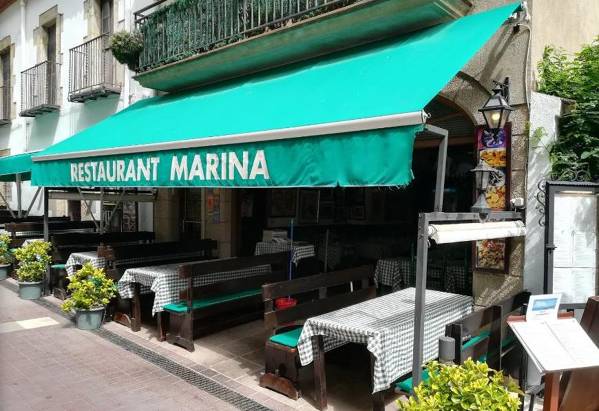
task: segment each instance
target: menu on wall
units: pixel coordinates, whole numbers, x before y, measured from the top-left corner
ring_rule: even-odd
[[[554,244],[556,248],[553,253],[553,292],[562,294],[562,302],[567,303],[584,303],[589,296],[596,295],[598,291],[597,264],[597,197],[581,194],[556,194],[554,202]]]
[[[489,131],[484,127],[478,127],[476,131],[478,158],[498,171],[491,173],[489,179],[489,184],[485,194],[486,200],[490,208],[497,211],[507,210],[509,206],[509,183],[511,131],[509,125],[495,133]],[[476,242],[475,251],[476,255],[475,268],[488,271],[506,272],[508,268],[507,253],[507,239],[490,239]]]

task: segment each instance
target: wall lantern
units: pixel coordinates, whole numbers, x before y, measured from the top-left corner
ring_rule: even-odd
[[[478,190],[478,197],[476,203],[471,207],[471,211],[481,214],[481,216],[486,215],[491,211],[486,199],[486,191],[489,185],[489,180],[491,173],[498,172],[500,171],[489,166],[481,159],[478,164],[471,172],[475,173],[477,192]]]
[[[509,118],[510,114],[514,109],[509,105],[509,78],[506,78],[504,82],[502,83],[494,81],[495,85],[493,89],[493,94],[479,111],[482,113],[488,129],[496,135],[500,129],[504,128]]]

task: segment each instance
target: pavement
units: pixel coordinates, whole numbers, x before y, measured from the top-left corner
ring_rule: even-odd
[[[78,330],[69,319],[37,303],[23,300],[3,281],[0,286],[0,411],[23,410],[64,410],[188,410],[228,410],[237,408],[176,376],[160,367],[92,332]]]

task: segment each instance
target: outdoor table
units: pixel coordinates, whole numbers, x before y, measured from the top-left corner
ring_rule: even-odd
[[[291,241],[278,242],[276,241],[263,241],[256,243],[255,255],[271,254],[280,252],[289,251],[293,249],[291,259],[294,264],[297,264],[301,259],[315,256],[315,250],[314,245],[304,242],[293,242],[293,247]]]
[[[376,409],[380,409],[383,402],[383,391],[389,388],[396,380],[412,371],[412,362],[415,306],[415,288],[411,287],[328,313],[307,319],[303,327],[297,346],[301,364],[305,366],[314,360],[314,368],[317,400],[318,404],[326,405],[326,385],[324,371],[324,358],[325,346],[331,345],[331,340],[338,342],[350,342],[364,344],[371,354],[373,399]],[[438,338],[444,335],[445,325],[457,320],[472,312],[473,298],[468,296],[431,290],[426,290],[425,333],[424,337],[423,358],[424,363],[438,357]]]
[[[94,268],[105,268],[106,263],[104,258],[97,255],[97,251],[88,251],[86,252],[78,252],[70,254],[70,255],[65,264],[65,269],[69,278],[75,273],[75,268],[78,266],[82,266],[85,262],[90,262]]]
[[[411,261],[409,257],[405,257],[403,258],[390,258],[378,260],[375,269],[375,281],[378,286],[382,285],[390,287],[394,290],[404,288],[409,285],[409,278],[411,267]]]
[[[133,298],[135,291],[135,284],[141,284],[140,294],[155,292],[154,302],[152,309],[152,315],[162,312],[165,305],[172,303],[176,303],[180,301],[180,293],[187,285],[187,280],[179,277],[178,268],[180,264],[170,264],[131,268],[127,269],[117,284],[119,293],[122,298]],[[194,277],[194,287],[198,287],[224,281],[242,278],[248,278],[270,272],[271,268],[270,265],[262,265],[245,269],[225,272],[211,273],[207,275]],[[216,260],[206,260],[206,262],[213,262]]]

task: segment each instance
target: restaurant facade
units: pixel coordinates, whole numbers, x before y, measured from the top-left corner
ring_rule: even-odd
[[[156,194],[154,203],[130,207],[125,220],[135,220],[138,227],[153,228],[164,241],[189,236],[218,239],[220,256],[250,254],[265,229],[289,229],[292,218],[300,236],[318,244],[332,245],[337,258],[358,253],[364,260],[413,254],[417,212],[433,210],[438,142],[414,137],[428,124],[448,131],[448,152],[444,211],[468,211],[475,199],[474,177],[468,172],[480,157],[483,119],[480,110],[492,93],[493,81],[509,80],[509,103],[513,110],[503,146],[481,155],[503,155],[493,165],[503,167],[504,185],[487,196],[494,210],[509,209],[511,199],[526,198],[528,112],[539,59],[544,45],[551,44],[573,49],[594,35],[591,30],[564,34],[545,29],[558,14],[585,21],[593,17],[574,5],[526,3],[524,9],[507,10],[500,17],[479,23],[476,35],[468,36],[458,21],[421,38],[404,33],[493,9],[508,2],[424,1],[410,7],[384,2],[348,2],[347,6],[315,4],[310,18],[277,9],[241,41],[206,47],[195,54],[167,48],[161,56],[151,26],[164,10],[177,11],[176,5],[121,1],[54,4],[47,2],[7,2],[0,16],[4,71],[3,96],[6,124],[0,127],[0,137],[9,154],[37,151],[59,142],[40,156],[34,167],[44,179],[32,183],[49,187],[152,187]],[[491,265],[478,264],[478,250],[457,250],[454,259],[463,260],[471,291],[481,306],[522,289],[524,245],[521,237],[490,251]],[[136,26],[144,35],[145,48],[136,74],[115,61],[107,51],[94,51],[92,44],[121,29],[130,31]],[[81,214],[80,202],[51,201],[50,214]],[[327,40],[317,32],[327,25],[331,34],[346,35],[350,23],[361,27],[343,41]],[[21,194],[23,204],[32,200],[37,189],[24,182]],[[15,206],[17,194],[14,184],[5,183],[5,197]],[[26,71],[35,63],[54,65],[46,74]],[[99,75],[82,75],[90,64],[104,65]],[[363,28],[378,18],[382,28],[374,33]],[[42,206],[39,196],[30,213],[41,214]],[[294,35],[304,35],[306,45],[289,40]],[[88,61],[77,59],[85,43]],[[257,62],[240,57],[254,51]],[[89,127],[116,111],[120,114]],[[393,11],[394,19],[380,17]],[[360,237],[366,245],[355,245]]]

